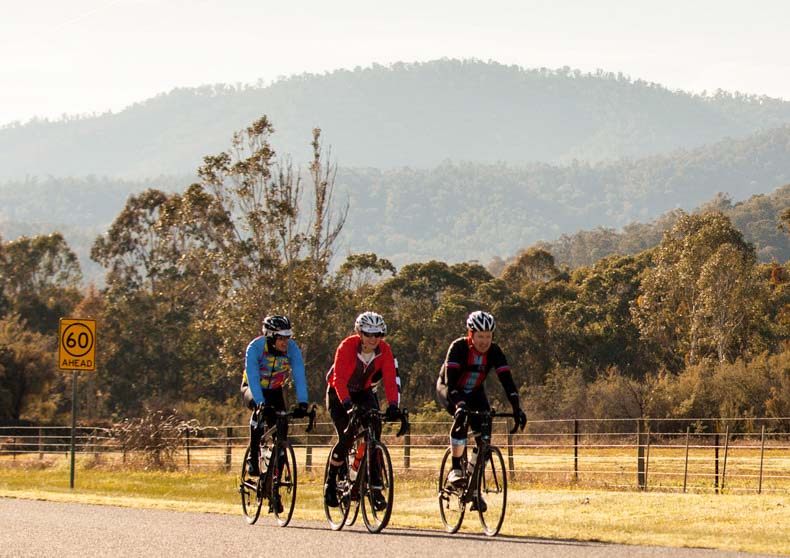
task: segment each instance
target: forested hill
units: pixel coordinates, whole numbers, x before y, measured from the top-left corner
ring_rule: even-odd
[[[525,69],[492,62],[443,60],[431,62],[341,70],[322,75],[302,75],[283,79],[266,86],[210,86],[174,90],[115,113],[50,122],[37,121],[0,128],[0,180],[19,179],[29,176],[75,176],[102,175],[135,179],[193,172],[205,155],[225,150],[231,134],[266,113],[277,130],[272,143],[279,153],[302,161],[308,157],[311,128],[321,127],[336,159],[345,167],[431,168],[447,160],[518,164],[538,161],[550,163],[638,158],[717,142],[727,137],[740,138],[790,122],[790,102],[721,92],[712,96],[693,95],[620,75],[601,72],[591,75],[572,70]]]
[[[601,227],[618,229],[632,223],[649,223],[676,207],[689,211],[713,200],[722,205],[721,191],[737,203],[758,194],[768,194],[790,182],[790,126],[755,135],[745,140],[729,140],[707,147],[634,161],[592,165],[579,163],[561,166],[538,164],[525,167],[502,164],[445,163],[429,170],[339,169],[336,180],[336,201],[350,200],[349,216],[338,247],[340,261],[349,252],[373,252],[399,265],[433,259],[448,262],[476,260],[484,264],[494,257],[507,258],[540,240],[554,242],[561,263],[589,264],[564,258],[560,246],[569,242],[561,236]],[[187,176],[132,182],[104,178],[26,180],[0,184],[0,235],[8,239],[50,231],[62,231],[85,265],[91,242],[118,216],[129,194],[151,188],[182,192],[194,178]],[[742,212],[735,225],[755,231],[747,239],[757,244],[763,261],[789,253],[788,235],[767,234],[779,224],[768,212],[753,215]],[[772,207],[788,206],[786,187],[772,196]],[[610,252],[590,251],[590,255],[629,251],[610,238]],[[628,237],[624,240],[641,250],[655,242]],[[646,224],[645,234],[650,240],[661,234]],[[635,224],[624,232],[639,230]]]

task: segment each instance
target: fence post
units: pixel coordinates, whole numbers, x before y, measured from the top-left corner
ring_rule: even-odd
[[[574,482],[578,484],[578,469],[579,447],[580,438],[579,431],[579,426],[578,419],[574,417],[573,426],[573,433],[574,455]]]
[[[39,460],[43,460],[43,434],[42,432],[43,428],[39,426],[38,431],[38,444],[39,456]]]
[[[513,476],[515,473],[514,447],[514,436],[508,429],[507,436],[507,445],[508,465],[509,471]]]
[[[410,467],[411,456],[410,455],[410,432],[407,432],[404,437],[404,468],[408,470]]]
[[[641,419],[636,419],[637,427],[637,479],[638,487],[641,491],[645,489],[645,473],[644,450]]]
[[[649,473],[649,457],[651,440],[650,435],[650,426],[648,420],[646,426],[644,435],[645,437],[646,449],[645,453],[644,476],[644,490],[647,490],[648,485]]]
[[[231,467],[232,454],[231,445],[232,431],[232,427],[228,426],[226,429],[226,435],[225,458],[225,469],[229,471]]]
[[[16,461],[17,445],[16,440],[16,436],[13,436],[12,441],[11,449],[12,457],[12,461]]]
[[[761,443],[760,464],[760,468],[758,484],[758,494],[762,494],[761,493],[763,474],[764,448],[765,448],[765,425],[763,424],[761,428]]]
[[[190,429],[187,427],[185,430],[185,435],[186,457],[186,462],[187,468],[189,471],[191,465],[190,460]]]
[[[306,452],[305,463],[305,469],[309,471],[312,467],[312,452],[313,448],[310,442],[311,436],[309,433],[305,435]]]
[[[729,425],[727,425],[725,431],[725,440],[724,459],[722,469],[722,473],[720,486],[723,493],[725,485],[725,481],[727,461],[728,454],[729,436]]]
[[[718,427],[714,437],[714,485],[715,493],[718,494],[719,492],[719,438]]]
[[[684,474],[683,481],[683,493],[687,492],[686,491],[688,470],[689,451],[689,447],[690,427],[687,426],[686,433],[685,456]]]

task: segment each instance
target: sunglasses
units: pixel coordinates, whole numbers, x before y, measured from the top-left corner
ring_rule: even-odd
[[[287,340],[291,338],[291,336],[289,335],[280,335],[276,334],[273,336],[275,340],[283,339]]]
[[[362,335],[366,337],[371,337],[380,338],[384,336],[384,334],[380,332],[367,332],[361,331]]]

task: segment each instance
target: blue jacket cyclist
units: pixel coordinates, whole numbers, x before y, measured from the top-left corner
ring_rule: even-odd
[[[248,473],[253,476],[259,475],[259,446],[263,428],[261,423],[265,420],[266,427],[275,425],[277,412],[286,412],[286,405],[283,390],[283,384],[289,376],[293,377],[298,405],[292,409],[295,418],[307,416],[308,395],[304,364],[301,351],[292,337],[291,321],[286,317],[278,314],[264,317],[261,335],[251,341],[246,349],[245,368],[241,386],[241,391],[246,406],[253,411],[250,421],[250,450],[247,465]]]

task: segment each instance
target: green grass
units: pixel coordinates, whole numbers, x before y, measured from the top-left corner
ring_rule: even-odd
[[[503,535],[599,541],[630,544],[697,547],[790,555],[790,538],[786,535],[790,521],[790,495],[645,493],[583,489],[544,488],[520,483],[510,486],[508,511],[502,531]],[[61,462],[45,467],[4,466],[0,471],[0,496],[229,514],[240,514],[236,474],[222,472],[149,472],[78,466],[75,475],[75,489],[69,489],[69,467]],[[396,475],[396,499],[391,526],[441,529],[433,482]],[[295,518],[324,521],[320,477],[300,471],[300,484]],[[467,514],[461,531],[480,533],[481,529],[476,514]]]

